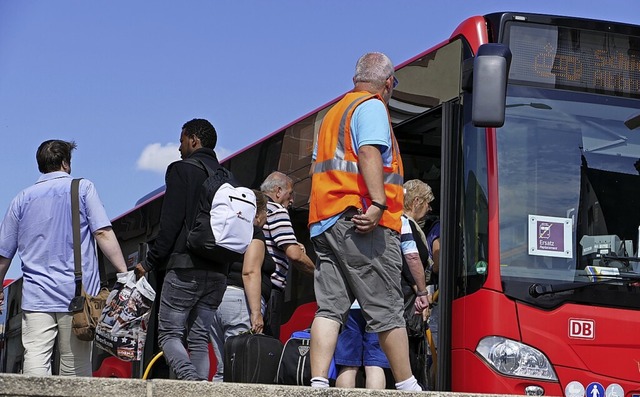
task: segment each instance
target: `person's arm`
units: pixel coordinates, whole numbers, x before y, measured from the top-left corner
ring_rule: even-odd
[[[313,275],[315,268],[313,261],[307,256],[301,244],[297,241],[293,227],[287,210],[281,206],[276,206],[274,210],[268,213],[266,225],[264,227],[272,240],[278,248],[284,252],[289,262],[300,271],[306,274]]]
[[[371,145],[364,145],[359,148],[358,159],[358,166],[367,188],[371,200],[382,205],[386,205],[386,196],[384,188],[383,173],[383,166],[381,153],[378,147]],[[371,232],[377,225],[384,211],[373,204],[367,208],[365,213],[361,215],[356,215],[352,218],[357,231],[363,233]]]
[[[389,125],[388,111],[384,102],[377,99],[370,99],[356,107],[351,120],[351,126],[352,144],[358,155],[358,168],[366,186],[369,199],[383,206],[387,205],[384,183],[384,160],[383,155],[392,145],[392,135]],[[362,215],[357,215],[352,218],[357,232],[366,233],[371,231],[377,226],[384,211],[374,205],[370,205]]]
[[[11,259],[0,256],[0,305],[0,309],[4,302],[4,295],[3,288],[1,288],[1,286],[4,282],[4,279],[9,268],[11,263]],[[2,313],[1,309],[0,313]]]
[[[189,167],[191,166],[178,163],[174,163],[168,168],[166,178],[166,188],[160,218],[160,226],[158,234],[153,245],[151,245],[147,253],[146,259],[138,266],[136,266],[136,274],[141,270],[147,272],[166,261],[173,249],[176,241],[184,225],[186,215],[188,184],[186,180],[187,175],[184,167]]]
[[[15,208],[17,202],[17,198],[12,201],[12,202],[4,218],[0,224],[0,240],[2,243],[0,258],[0,307],[4,301],[4,295],[2,286],[12,260],[16,253],[18,244],[17,238],[18,234],[18,219],[16,215],[17,212]]]
[[[314,159],[311,163],[309,171],[309,176],[312,177],[314,172],[315,166],[315,161]]]
[[[426,283],[423,265],[422,265],[419,253],[415,252],[416,253],[408,253],[404,255],[405,258],[414,280],[418,292],[422,292],[426,290]]]
[[[127,272],[127,267],[126,262],[123,256],[121,249],[114,232],[111,227],[105,227],[94,232],[94,236],[99,247],[105,256],[113,266],[117,272]]]
[[[436,275],[439,274],[439,261],[440,241],[438,237],[437,239],[433,240],[432,244],[432,248],[433,252],[432,251],[433,266],[433,270],[432,270]]]
[[[295,244],[287,244],[284,248],[285,253],[290,263],[294,265],[298,270],[304,273],[310,275],[314,275],[315,265],[309,256],[305,252],[299,243]]]
[[[247,300],[250,312],[251,330],[256,333],[260,333],[263,331],[264,323],[263,317],[261,311],[261,299],[262,277],[261,270],[265,255],[265,243],[259,239],[253,239],[245,252],[243,262],[242,275],[244,290]]]
[[[415,281],[415,285],[417,289],[416,294],[417,296],[415,301],[416,313],[420,313],[429,307],[430,297],[426,289],[426,283],[424,269],[419,255],[416,251],[415,253],[408,253],[404,255],[405,259]]]
[[[99,248],[115,269],[119,272],[127,272],[127,267],[121,249],[103,205],[93,183],[85,178],[80,181],[81,204],[84,202],[85,216],[89,225],[89,229],[93,235]]]

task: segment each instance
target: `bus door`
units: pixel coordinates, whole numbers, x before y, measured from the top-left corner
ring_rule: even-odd
[[[429,321],[429,325],[437,343],[439,352],[447,352],[450,348],[450,317],[453,286],[444,289],[443,280],[452,280],[448,283],[453,284],[453,277],[449,277],[450,269],[444,264],[451,263],[459,256],[460,246],[458,214],[461,212],[458,198],[461,185],[460,178],[460,116],[461,108],[457,98],[432,109],[411,120],[396,126],[394,130],[399,144],[404,166],[405,180],[418,179],[426,183],[432,188],[435,198],[431,204],[432,210],[420,223],[426,235],[434,222],[439,220],[441,233],[440,270],[439,276],[431,277],[441,295]],[[438,368],[446,368],[450,366],[447,354],[442,354],[443,362],[439,363]],[[440,380],[439,389],[448,387],[444,380]],[[448,371],[438,371],[444,373],[448,378]],[[430,389],[435,389],[435,385],[431,384]]]

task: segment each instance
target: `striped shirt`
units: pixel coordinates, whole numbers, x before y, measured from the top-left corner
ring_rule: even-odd
[[[415,241],[409,221],[408,217],[404,213],[401,217],[402,224],[401,229],[401,235],[400,239],[401,243],[401,250],[403,255],[419,252]]]
[[[263,228],[267,250],[272,257],[276,265],[276,270],[271,276],[272,283],[276,288],[284,289],[286,285],[289,263],[285,253],[286,246],[290,244],[297,244],[297,240],[295,236],[293,228],[287,209],[281,205],[269,200],[267,204],[267,220]]]

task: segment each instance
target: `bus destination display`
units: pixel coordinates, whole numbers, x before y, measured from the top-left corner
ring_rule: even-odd
[[[544,25],[527,25],[512,23],[508,35],[508,44],[513,54],[510,75],[512,82],[532,83],[538,85],[600,93],[615,94],[622,96],[640,97],[640,38],[612,33]]]

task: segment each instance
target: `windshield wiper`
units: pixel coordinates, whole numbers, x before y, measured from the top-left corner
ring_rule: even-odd
[[[602,278],[602,281],[579,283],[542,284],[535,283],[529,286],[529,295],[535,298],[541,296],[556,293],[580,289],[589,286],[599,285],[622,281],[627,282],[640,282],[640,274],[628,272],[625,272],[618,275],[597,275],[598,278]]]
[[[620,256],[616,255],[613,253],[609,254],[605,254],[601,255],[602,260],[606,263],[608,263],[611,261],[621,261],[619,260],[626,261],[639,262],[640,258],[636,257],[624,256]]]

